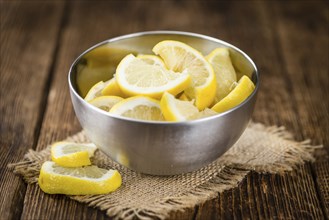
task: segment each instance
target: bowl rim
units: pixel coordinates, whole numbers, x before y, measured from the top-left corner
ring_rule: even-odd
[[[130,122],[134,122],[142,124],[152,124],[175,125],[189,125],[193,124],[200,123],[222,117],[238,109],[247,103],[256,96],[259,89],[260,83],[260,75],[257,67],[253,60],[243,51],[237,47],[225,41],[216,38],[201,34],[189,32],[182,31],[162,30],[158,30],[154,31],[145,31],[122,35],[105,40],[94,45],[83,52],[77,57],[71,65],[69,71],[68,76],[68,80],[69,88],[71,92],[77,98],[81,101],[85,103],[91,108],[99,113],[116,119]],[[130,38],[138,37],[146,35],[163,35],[161,34],[176,35],[181,35],[195,37],[219,43],[233,49],[238,52],[242,54],[254,68],[257,81],[256,82],[255,88],[251,95],[240,104],[224,112],[215,115],[193,120],[187,121],[172,122],[170,121],[153,121],[134,119],[112,114],[96,107],[87,102],[81,97],[73,86],[71,80],[72,71],[73,69],[83,56],[92,50],[98,47],[112,42]]]

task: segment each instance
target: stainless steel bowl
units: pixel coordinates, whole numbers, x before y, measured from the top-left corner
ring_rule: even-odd
[[[153,31],[132,34],[110,39],[100,43],[89,49],[80,55],[71,66],[68,78],[72,102],[77,116],[88,137],[107,155],[119,163],[133,170],[144,173],[158,175],[171,175],[194,171],[208,164],[226,152],[238,139],[245,129],[251,117],[256,99],[256,95],[259,87],[259,74],[255,64],[244,52],[232,45],[218,39],[198,34],[173,31]],[[182,41],[201,51],[205,55],[217,47],[225,47],[229,48],[232,61],[234,66],[239,74],[249,75],[257,87],[249,98],[238,106],[226,112],[211,117],[185,122],[159,122],[135,120],[112,115],[89,104],[82,97],[93,84],[100,80],[108,80],[113,76],[116,66],[122,57],[129,53],[152,53],[151,49],[156,43],[167,39]]]

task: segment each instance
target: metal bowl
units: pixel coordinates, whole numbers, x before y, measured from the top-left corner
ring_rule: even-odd
[[[170,175],[179,174],[196,170],[208,164],[226,152],[238,139],[244,131],[251,117],[256,99],[256,95],[259,87],[259,74],[255,64],[244,52],[232,45],[218,39],[198,34],[173,31],[150,31],[121,36],[97,44],[83,53],[75,60],[70,69],[68,78],[71,97],[75,112],[87,136],[106,154],[114,160],[123,165],[138,172],[157,175]],[[95,83],[101,80],[105,81],[111,78],[119,61],[128,53],[139,53],[152,54],[151,50],[156,43],[168,39],[181,41],[186,43],[205,54],[218,47],[225,47],[229,48],[232,61],[235,68],[239,74],[248,75],[256,85],[254,92],[242,103],[236,107],[218,115],[187,122],[160,122],[136,120],[113,115],[95,107],[85,101],[83,97],[90,87]]]

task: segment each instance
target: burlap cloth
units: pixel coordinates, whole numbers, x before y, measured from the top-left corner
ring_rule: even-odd
[[[116,169],[121,173],[123,180],[122,186],[116,191],[112,193],[103,195],[69,196],[72,199],[84,203],[101,210],[105,211],[107,215],[116,218],[131,219],[135,217],[142,219],[158,218],[163,219],[167,217],[171,211],[175,211],[194,206],[214,197],[220,192],[234,187],[252,170],[259,172],[280,173],[291,170],[297,165],[302,163],[307,160],[313,160],[313,153],[317,146],[311,146],[308,140],[301,142],[296,142],[292,140],[292,135],[286,131],[284,127],[266,127],[260,124],[250,123],[248,127],[237,143],[227,152],[221,157],[207,166],[197,171],[180,175],[170,176],[154,176],[137,173],[126,168],[114,162],[98,150],[92,162],[100,167]],[[50,146],[39,152],[31,150],[24,157],[23,161],[10,165],[14,172],[21,175],[28,184],[37,184],[37,180],[40,168],[43,162],[50,159]],[[83,131],[66,139],[75,142],[89,142]]]

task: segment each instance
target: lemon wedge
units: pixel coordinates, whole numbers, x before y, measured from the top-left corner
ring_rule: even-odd
[[[107,85],[102,89],[101,94],[104,96],[118,96],[124,98],[128,97],[124,94],[124,93],[120,88],[116,81],[115,76],[114,74],[114,77],[108,81]]]
[[[154,46],[153,51],[155,54],[160,56],[164,61],[168,69],[177,72],[186,72],[191,75],[192,79],[192,85],[185,90],[186,95],[191,99],[195,99],[195,104],[199,110],[201,110],[209,106],[213,103],[216,92],[216,80],[214,72],[212,67],[200,52],[189,46],[179,41],[166,40],[160,42]]]
[[[81,144],[69,142],[56,142],[58,143],[54,143],[51,147],[51,153],[52,161],[53,161],[62,166],[69,167],[77,167],[81,166],[90,165],[91,163],[90,159],[94,154],[94,153],[97,148],[94,144],[90,143],[91,144]]]
[[[168,93],[164,93],[160,103],[161,109],[164,116],[167,121],[185,121],[189,120],[189,116],[190,117],[200,112],[198,110],[193,104],[193,102],[187,101],[182,101],[178,99],[177,99],[172,95]]]
[[[123,98],[116,96],[100,96],[90,101],[89,103],[103,110],[108,112],[115,104],[123,100]]]
[[[160,105],[159,101],[148,97],[140,96],[136,96],[134,97],[128,98],[120,102],[113,106],[110,112],[116,115],[124,116],[125,117],[146,120],[162,121],[164,120],[163,116],[161,112]]]
[[[217,84],[216,94],[214,102],[216,103],[225,97],[230,91],[231,85],[237,80],[236,73],[231,61],[229,52],[228,48],[218,48],[214,50],[206,57],[206,58],[213,68],[216,76],[216,80]]]
[[[148,96],[154,98],[160,99],[163,93],[167,91],[175,95],[181,92],[189,86],[191,81],[190,76],[186,73],[179,74],[169,70],[157,65],[153,65],[149,64],[141,59],[135,57],[134,55],[130,54],[123,59],[120,63],[117,68],[115,77],[119,86],[124,93],[131,96],[140,95]]]
[[[184,92],[178,97],[179,100],[184,101],[191,101],[189,99]]]
[[[207,108],[202,111],[190,116],[189,119],[190,120],[194,120],[202,118],[204,118],[218,114],[217,112],[211,109]]]
[[[138,57],[136,58],[138,58],[151,65],[157,65],[162,67],[165,68],[165,65],[163,61],[160,57],[153,55],[144,54],[140,54],[136,56]]]
[[[213,110],[219,113],[226,111],[238,105],[243,102],[246,98],[250,96],[250,94],[254,91],[255,87],[254,83],[245,75],[241,77],[234,89],[225,97],[211,108]]]
[[[121,176],[117,170],[108,170],[100,168],[96,166],[89,166],[74,168],[62,167],[53,162],[47,161],[41,166],[40,174],[38,179],[38,183],[41,189],[45,192],[51,194],[83,195],[92,194],[105,194],[114,191],[120,187],[122,182]]]
[[[92,87],[88,92],[84,99],[89,102],[90,101],[102,95],[102,89],[103,91],[104,87],[106,87],[109,82],[110,81],[106,81],[105,83],[102,81],[101,81],[97,83],[93,86]]]

